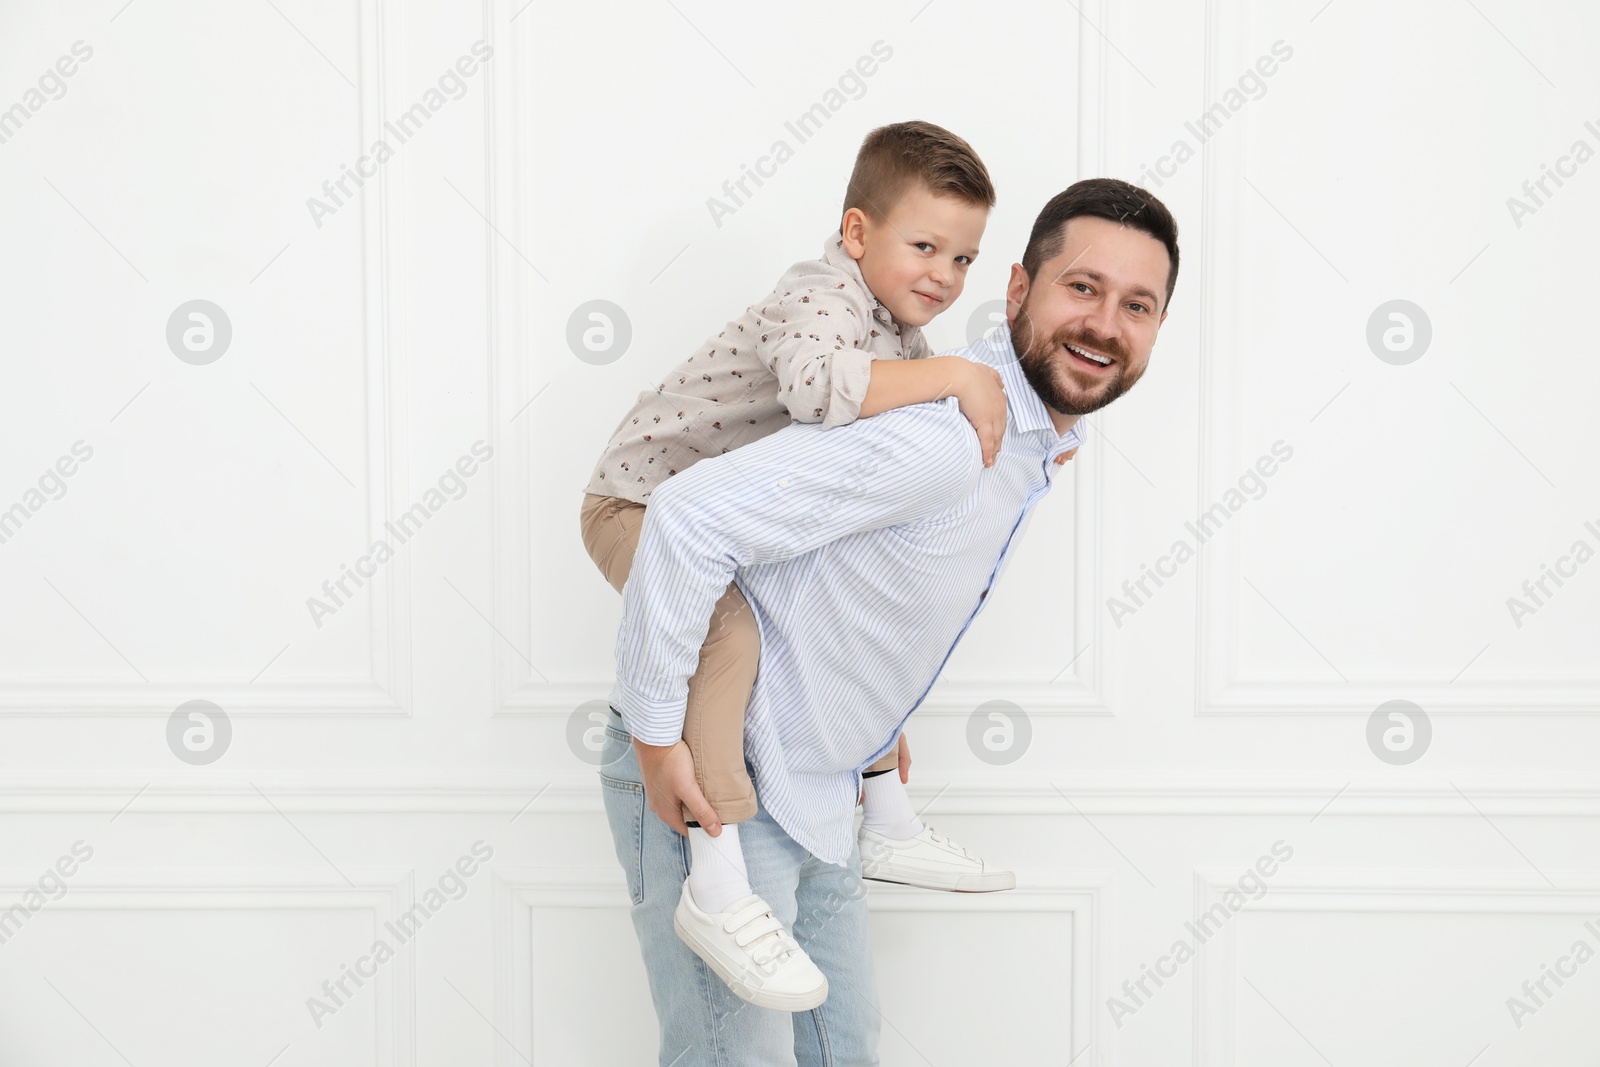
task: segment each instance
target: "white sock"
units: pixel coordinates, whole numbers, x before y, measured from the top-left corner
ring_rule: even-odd
[[[864,778],[864,827],[893,840],[908,840],[917,836],[923,830],[923,823],[914,811],[905,788],[896,770]]]
[[[719,836],[713,837],[700,826],[687,827],[691,849],[691,867],[688,880],[691,895],[697,907],[708,914],[717,915],[733,902],[752,893],[740,844],[737,824],[724,823]]]

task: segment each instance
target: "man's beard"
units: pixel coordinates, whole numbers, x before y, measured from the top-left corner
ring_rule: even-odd
[[[1011,327],[1013,343],[1025,377],[1047,407],[1063,415],[1082,416],[1101,409],[1124,394],[1138,379],[1139,373],[1129,379],[1127,371],[1129,352],[1120,340],[1100,338],[1093,333],[1064,326],[1049,336],[1040,336],[1024,306],[1018,310]],[[1113,364],[1098,375],[1102,380],[1087,390],[1076,382],[1067,361],[1076,359],[1062,347],[1067,342],[1114,359]]]

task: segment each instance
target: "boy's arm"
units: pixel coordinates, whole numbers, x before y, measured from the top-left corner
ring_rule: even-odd
[[[873,359],[867,347],[872,332],[886,326],[875,318],[860,289],[831,281],[833,274],[785,278],[786,294],[762,311],[770,324],[754,343],[761,360],[778,382],[778,399],[796,422],[819,422],[825,429],[841,426],[888,410],[953,396],[978,433],[984,466],[993,465],[1006,424],[1006,408],[998,371],[958,356],[916,356],[927,351],[926,341],[911,342],[911,359]]]
[[[955,396],[962,411],[977,433],[985,467],[992,466],[1002,440],[1007,419],[1007,410],[1001,376],[995,368],[960,356],[948,355],[905,360],[877,360],[873,362],[867,392],[860,406],[859,417],[866,418],[894,408]]]
[[[966,495],[982,471],[976,442],[953,402],[908,407],[828,431],[816,425],[796,424],[724,455],[706,458],[658,486],[652,493],[623,597],[623,615],[616,646],[617,708],[631,734],[645,745],[672,746],[682,735],[688,680],[696,669],[713,610],[738,568],[786,561],[851,534],[918,521],[941,512]]]
[[[984,383],[999,384],[1000,376],[994,369],[959,356],[946,355],[906,360],[873,360],[869,383],[857,416],[864,418],[895,408],[942,399],[947,396],[962,396]]]

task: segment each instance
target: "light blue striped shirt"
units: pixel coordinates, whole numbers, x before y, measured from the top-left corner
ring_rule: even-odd
[[[610,698],[631,734],[649,745],[671,745],[682,737],[688,679],[696,669],[714,605],[734,580],[752,605],[761,633],[760,666],[746,715],[745,750],[760,801],[791,838],[818,857],[841,866],[849,861],[861,771],[892,748],[906,719],[920,705],[976,614],[1030,511],[1052,486],[1057,456],[1081,443],[1082,419],[1062,437],[1016,361],[1008,328],[1002,324],[957,355],[998,368],[1006,388],[1008,422],[997,463],[984,469],[977,436],[954,398],[897,408],[832,429],[799,422],[726,454],[702,459],[654,490],[623,595],[623,616],[616,645],[617,681]]]

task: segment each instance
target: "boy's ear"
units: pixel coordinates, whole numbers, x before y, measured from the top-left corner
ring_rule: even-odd
[[[841,224],[841,231],[845,250],[852,259],[860,260],[865,253],[865,240],[866,216],[860,208],[852,207],[845,212]]]

